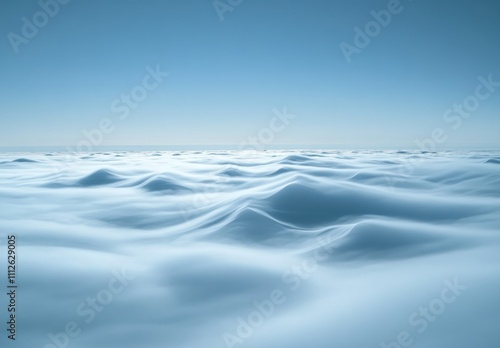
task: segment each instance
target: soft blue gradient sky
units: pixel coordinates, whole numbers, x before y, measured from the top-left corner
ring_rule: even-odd
[[[72,0],[31,39],[15,53],[7,37],[9,31],[21,35],[22,17],[32,18],[40,8],[36,1],[2,1],[0,5],[0,32],[3,36],[0,46],[0,146],[75,146],[84,138],[81,131],[97,128],[104,117],[113,120],[114,131],[105,135],[99,145],[132,145],[239,144],[269,125],[274,109],[286,108],[297,116],[285,129],[274,136],[273,145],[284,144],[414,148],[416,139],[428,138],[436,127],[441,127],[449,138],[437,148],[460,147],[500,147],[500,88],[480,104],[479,108],[455,130],[455,122],[444,122],[442,116],[445,111],[474,92],[480,75],[500,81],[500,1],[467,1],[401,0],[402,12],[393,16],[391,23],[348,63],[338,46],[342,41],[353,44],[355,26],[363,27],[372,17],[369,11],[386,9],[388,1],[360,0],[245,0],[220,20],[211,0]],[[113,101],[139,84],[147,73],[145,68],[158,66],[171,74],[122,120],[110,109]]]

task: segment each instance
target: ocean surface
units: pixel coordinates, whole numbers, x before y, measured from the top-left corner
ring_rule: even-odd
[[[16,236],[16,341],[10,341],[4,328],[0,338],[3,346],[42,348],[219,348],[230,347],[283,348],[351,348],[402,347],[443,348],[500,347],[500,152],[487,151],[423,153],[419,151],[292,151],[254,152],[222,151],[101,152],[79,154],[49,153],[0,153],[0,278],[4,295],[0,296],[0,319],[8,329],[7,262],[7,235]]]

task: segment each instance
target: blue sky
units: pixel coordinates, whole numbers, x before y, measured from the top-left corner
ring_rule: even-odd
[[[340,47],[342,42],[355,47],[355,26],[366,35],[366,24],[374,20],[372,12],[389,11],[396,3],[369,0],[302,0],[221,0],[217,6],[230,10],[219,14],[211,0],[72,0],[55,8],[51,0],[42,0],[54,12],[30,39],[23,35],[23,18],[43,24],[44,16],[37,1],[4,1],[0,3],[0,96],[0,146],[75,146],[89,140],[83,134],[94,134],[95,145],[237,145],[263,133],[275,116],[274,110],[286,110],[296,117],[266,141],[266,146],[294,145],[315,146],[417,148],[416,143],[431,138],[435,129],[441,129],[440,142],[434,142],[438,149],[457,147],[500,147],[500,87],[485,89],[467,117],[455,114],[444,121],[443,113],[476,93],[480,77],[500,82],[500,3],[494,0],[462,1],[401,0],[386,26],[379,25],[379,32],[369,38],[369,44],[350,56],[348,62]],[[122,95],[131,95],[134,88],[141,100],[133,100],[125,118],[117,109],[125,110]],[[170,74],[156,79],[147,76],[155,69]],[[106,133],[98,129],[104,120]],[[149,89],[142,87],[146,78]]]

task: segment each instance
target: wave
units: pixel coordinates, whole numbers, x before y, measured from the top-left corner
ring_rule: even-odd
[[[226,347],[225,332],[240,337],[246,347],[376,347],[396,340],[401,331],[411,332],[415,347],[444,346],[469,347],[476,331],[487,342],[496,342],[500,306],[496,300],[499,282],[500,228],[500,157],[497,152],[345,151],[288,151],[244,152],[229,151],[99,152],[84,154],[44,153],[2,154],[0,170],[0,229],[17,236],[22,257],[23,306],[19,306],[19,318],[23,318],[22,346],[50,346],[49,333],[63,332],[65,323],[75,321],[83,331],[69,342],[75,347],[144,347],[213,348]],[[440,296],[444,281],[456,279],[467,286],[466,292],[421,334],[408,324],[408,317]],[[115,273],[125,268],[133,276],[101,311],[85,308],[96,316],[89,324],[76,310],[90,298],[103,295]],[[284,300],[266,312],[278,290]]]
[[[77,181],[77,185],[83,187],[89,187],[107,185],[115,183],[124,180],[110,170],[104,169],[100,169],[90,174],[85,176]]]

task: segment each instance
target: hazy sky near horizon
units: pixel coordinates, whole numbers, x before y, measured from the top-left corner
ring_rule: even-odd
[[[220,0],[218,13],[212,0],[72,0],[55,8],[52,0],[41,0],[53,17],[38,13],[43,10],[37,0],[2,1],[0,5],[0,95],[0,146],[76,146],[87,140],[85,130],[97,145],[187,145],[239,144],[254,136],[262,146],[285,144],[307,145],[417,147],[416,142],[433,137],[441,142],[437,149],[456,147],[500,147],[500,1],[465,1],[401,0],[398,7],[391,1],[358,0],[242,0]],[[296,116],[283,123],[272,110],[284,111]],[[347,59],[340,46],[343,42],[355,51]],[[376,20],[371,10],[381,14],[379,19],[386,26],[366,23]],[[356,26],[362,31],[355,42]],[[390,9],[394,12],[389,20],[385,15]]]

